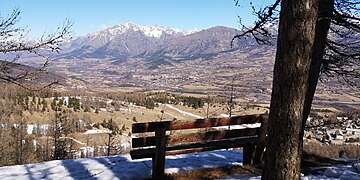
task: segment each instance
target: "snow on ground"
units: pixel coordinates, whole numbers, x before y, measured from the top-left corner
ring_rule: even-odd
[[[70,137],[61,137],[59,138],[69,139],[77,143],[82,145],[86,145],[86,143],[80,141],[74,138]]]
[[[255,128],[259,128],[261,125],[261,123],[255,123],[253,124],[248,124],[236,125],[232,125],[231,124],[230,129],[229,128],[229,126],[222,126],[214,127],[211,129],[222,130],[227,129],[232,130],[237,129]]]
[[[27,125],[27,134],[32,134],[35,127],[35,125],[31,124],[29,125]]]
[[[229,114],[220,114],[219,117],[229,117]],[[233,117],[238,116],[234,114],[232,115],[230,116]]]
[[[108,134],[113,132],[111,130],[107,130],[95,129],[91,129],[93,130],[88,130],[84,133],[87,134]]]
[[[100,179],[104,180],[117,179],[142,179],[151,177],[151,159],[132,160],[129,154],[116,156],[65,160],[58,160],[39,163],[4,167],[0,167],[0,180],[15,180],[58,179],[64,180],[79,179]],[[166,156],[166,173],[176,173],[180,171],[186,171],[199,168],[212,167],[216,167],[228,165],[242,165],[242,152],[237,150],[220,150],[218,151],[213,151],[198,153],[187,154],[171,156]],[[323,179],[360,179],[359,173],[360,171],[360,162],[356,164],[342,165],[338,165],[319,170],[319,175],[311,175],[302,177],[303,180]],[[221,178],[222,179],[261,179],[261,175],[251,174],[239,174]]]
[[[189,112],[184,111],[177,108],[169,104],[164,104],[165,106],[179,112],[180,113],[184,115],[193,116],[191,117],[200,118],[204,118],[202,116],[196,115]]]
[[[0,167],[0,180],[16,180],[55,179],[67,180],[74,179],[102,179],[106,180],[115,179],[142,179],[151,177],[151,168],[152,164],[150,158],[139,160],[132,160],[129,154],[124,155],[107,157],[102,157],[83,159],[58,160],[33,164],[21,165],[4,167]],[[242,152],[233,150],[228,151],[224,150],[214,151],[199,153],[185,154],[166,157],[166,173],[175,173],[181,171],[185,171],[205,167],[214,167],[223,166],[231,164],[241,164],[242,160]]]

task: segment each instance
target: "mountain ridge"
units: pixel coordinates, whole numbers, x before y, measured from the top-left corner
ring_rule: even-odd
[[[132,23],[124,23],[91,33],[85,36],[79,37],[71,41],[64,53],[57,57],[66,59],[71,58],[126,58],[144,55],[151,55],[158,54],[170,56],[182,56],[192,54],[208,54],[231,50],[230,44],[231,38],[240,32],[235,29],[223,26],[217,26],[201,30],[183,30],[156,25],[154,26],[142,26]],[[238,47],[238,43],[235,43],[235,48]]]
[[[190,84],[206,84],[212,87],[209,91],[222,94],[221,87],[226,86],[228,78],[237,74],[246,78],[246,83],[259,73],[265,74],[259,81],[247,83],[254,87],[260,87],[259,91],[267,91],[270,84],[269,78],[274,57],[274,46],[259,46],[251,36],[240,40],[236,38],[231,47],[231,41],[235,35],[242,33],[239,30],[223,26],[217,26],[187,34],[171,33],[165,33],[166,29],[157,37],[148,36],[132,23],[123,26],[119,25],[82,37],[74,39],[68,47],[65,52],[55,57],[51,69],[74,78],[83,80],[82,82],[72,81],[68,84],[83,88],[89,87],[93,88],[133,86],[148,89],[165,89],[175,92],[185,90],[183,87]],[[233,71],[237,69],[245,69],[242,71]],[[247,88],[241,92],[248,92]],[[112,36],[109,31],[113,31]]]

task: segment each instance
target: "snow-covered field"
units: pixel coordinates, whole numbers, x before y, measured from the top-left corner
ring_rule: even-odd
[[[66,180],[67,179],[102,179],[106,180],[115,179],[138,179],[149,178],[151,175],[151,159],[135,160],[131,160],[130,155],[125,155],[106,157],[102,157],[83,159],[61,160],[52,161],[33,164],[22,165],[3,167],[0,168],[0,180],[8,180],[12,179],[21,180],[52,179]],[[166,156],[166,173],[175,173],[181,171],[186,171],[206,167],[216,167],[228,165],[242,165],[242,152],[237,150],[220,150],[218,151],[213,151],[180,155],[170,156]],[[359,164],[339,165],[319,171],[320,175],[303,176],[302,179],[360,179],[359,173],[360,167],[360,162]],[[229,177],[224,177],[224,179],[261,179],[260,175],[243,175],[240,174]]]
[[[151,159],[131,160],[130,155],[125,155],[108,157],[102,157],[83,159],[58,160],[33,164],[22,165],[3,167],[0,168],[0,180],[14,179],[18,180],[51,179],[59,179],[63,180],[68,179],[102,179],[106,180],[115,179],[141,179],[151,177]],[[242,151],[232,151],[220,150],[222,151],[217,151],[171,156],[166,157],[166,173],[174,173],[204,167],[211,167],[224,166],[230,164],[241,164],[242,160]]]

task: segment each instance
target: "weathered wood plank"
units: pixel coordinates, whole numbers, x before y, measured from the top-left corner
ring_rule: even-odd
[[[244,129],[226,130],[216,131],[202,132],[192,133],[180,135],[167,136],[166,144],[171,145],[186,143],[204,142],[217,140],[233,138],[249,136],[253,136],[257,134],[258,134],[259,128],[248,128]],[[150,146],[155,146],[155,136],[150,136],[152,137],[132,138],[132,147],[134,148]]]
[[[252,144],[257,142],[258,137],[256,136],[253,136],[244,138],[229,139],[217,141],[205,142],[198,143],[188,144],[173,146],[166,147],[166,155],[185,154],[183,153],[197,152],[221,149],[240,147]],[[136,159],[149,158],[153,157],[155,154],[155,148],[150,148],[146,149],[140,149],[132,150],[130,153],[132,159]]]
[[[155,156],[154,156],[152,161],[153,163],[152,169],[153,171],[152,175],[153,179],[161,179],[164,177],[165,165],[165,155],[166,141],[166,137],[165,135],[166,131],[165,127],[158,127],[155,131],[155,142],[156,146],[155,151]]]
[[[165,126],[167,131],[168,130],[193,129],[196,128],[206,128],[222,126],[234,125],[249,124],[257,123],[261,122],[261,115],[248,115],[244,116],[240,116],[221,118],[220,118],[198,119],[186,121],[168,121],[156,122],[140,123],[136,123],[132,125],[132,133],[154,132],[157,126]]]

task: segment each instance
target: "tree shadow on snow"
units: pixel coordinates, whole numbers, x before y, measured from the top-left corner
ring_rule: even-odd
[[[73,160],[64,160],[60,162],[62,162],[62,166],[65,167],[70,174],[71,177],[75,179],[81,179],[94,180],[96,179],[92,173],[86,168],[84,164],[81,163],[81,159],[75,159]]]
[[[32,170],[31,172],[31,167],[29,166],[32,166],[27,164],[23,166],[25,167],[30,180],[36,180],[36,178],[34,176]]]
[[[176,172],[192,170],[201,168],[216,167],[224,166],[229,165],[242,164],[243,160],[243,155],[242,151],[236,150],[218,150],[216,151],[210,151],[198,153],[185,154],[172,156],[167,156],[166,159],[166,172]]]
[[[151,176],[151,160],[139,161],[133,161],[129,160],[130,156],[128,155],[122,155],[118,156],[113,156],[97,158],[92,159],[95,160],[99,163],[103,165],[109,170],[113,173],[114,177],[116,177],[120,179],[142,179],[147,178]],[[124,156],[129,156],[128,158]]]
[[[152,161],[150,158],[139,160],[131,160],[130,155],[118,155],[120,156],[98,157],[81,160],[82,159],[72,160],[66,160],[62,161],[62,165],[67,169],[73,179],[94,179],[98,178],[107,179],[145,179],[151,177],[152,165]],[[199,153],[184,154],[180,155],[166,157],[166,173],[175,173],[183,171],[187,171],[195,169],[211,167],[215,167],[238,164],[241,164],[243,156],[242,152],[237,150],[220,150],[216,151],[211,151]],[[86,169],[88,163],[90,169]]]
[[[187,171],[201,168],[214,167],[224,166],[229,165],[241,164],[243,159],[243,155],[242,151],[236,150],[219,150],[217,151],[211,151],[199,153],[194,153],[171,156],[166,156],[166,173],[175,173],[183,171]],[[130,155],[123,155],[119,156],[95,158],[93,159],[97,161],[105,166],[109,170],[114,174],[114,176],[120,179],[145,179],[151,177],[152,165],[152,160],[148,158],[141,160],[130,160]]]

